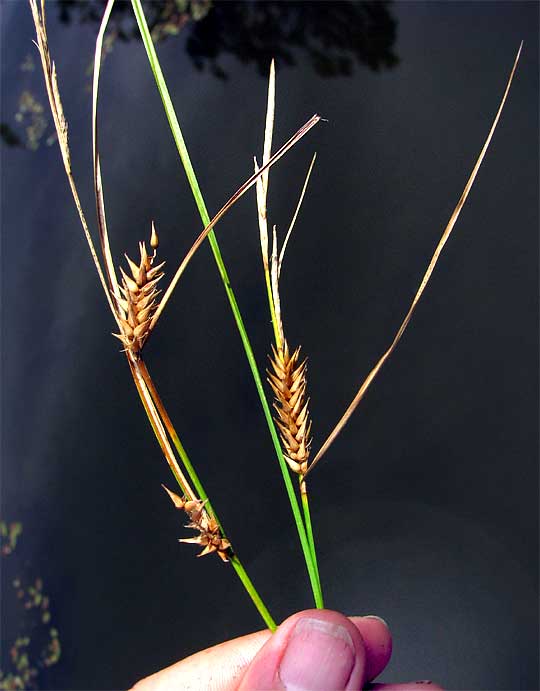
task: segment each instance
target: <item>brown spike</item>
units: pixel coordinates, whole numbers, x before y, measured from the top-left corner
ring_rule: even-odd
[[[180,538],[179,542],[190,544],[200,545],[204,549],[196,556],[203,556],[210,553],[217,552],[223,561],[228,561],[227,552],[231,546],[229,541],[224,537],[218,524],[215,518],[208,513],[204,507],[207,501],[193,500],[183,501],[182,509],[187,513],[190,518],[190,523],[185,527],[198,531],[199,534],[190,538]]]
[[[129,351],[137,357],[148,337],[152,318],[158,306],[157,296],[160,292],[157,288],[157,284],[163,276],[162,268],[165,262],[153,267],[157,242],[154,230],[151,242],[155,254],[149,256],[144,242],[139,242],[140,264],[135,264],[127,254],[125,255],[131,277],[121,266],[122,284],[120,288],[122,296],[117,299],[117,306],[119,319],[123,332],[121,340]]]
[[[276,348],[272,344],[270,360],[272,371],[267,372],[268,381],[275,395],[274,407],[276,411],[275,421],[279,431],[284,451],[284,458],[293,472],[302,475],[307,472],[311,439],[311,422],[309,418],[308,402],[306,398],[306,359],[299,363],[300,353],[300,347],[296,348],[291,355],[287,341],[285,339],[281,348]]]

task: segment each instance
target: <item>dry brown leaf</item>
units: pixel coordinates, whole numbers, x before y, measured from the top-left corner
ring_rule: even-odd
[[[394,350],[406,329],[434,270],[441,253],[450,236],[461,211],[466,201],[488,148],[498,123],[508,95],[521,53],[523,42],[522,42],[517,53],[504,93],[490,130],[461,196],[438,243],[417,291],[409,308],[391,344],[370,372],[356,394],[351,403],[315,456],[309,468],[308,473],[319,462],[349,420],[374,379]]]

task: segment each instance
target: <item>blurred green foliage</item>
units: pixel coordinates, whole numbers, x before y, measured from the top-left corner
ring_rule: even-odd
[[[8,567],[7,560],[13,561],[18,542],[22,532],[22,524],[18,522],[7,523],[0,520],[0,553],[2,561],[2,577],[11,581],[13,598],[3,597],[2,667],[0,671],[0,690],[37,689],[43,671],[57,663],[61,655],[61,648],[58,631],[51,623],[51,615],[49,598],[44,591],[42,578],[18,574],[12,577],[9,572],[14,570]],[[15,571],[20,572],[21,568],[18,562],[15,566]]]

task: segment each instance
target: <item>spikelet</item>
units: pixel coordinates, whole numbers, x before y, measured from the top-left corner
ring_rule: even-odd
[[[268,371],[268,380],[275,395],[274,407],[278,414],[275,420],[279,429],[284,451],[284,457],[292,471],[302,476],[307,473],[311,439],[311,421],[309,417],[308,404],[306,397],[306,359],[299,364],[300,346],[290,355],[288,344],[285,339],[283,347],[277,349],[272,345],[272,356],[269,358],[274,372]]]
[[[118,310],[122,330],[122,334],[112,334],[121,340],[127,350],[137,358],[149,334],[151,319],[158,305],[157,297],[159,293],[156,286],[164,274],[161,270],[166,262],[153,266],[158,244],[158,238],[153,222],[150,243],[154,253],[149,256],[144,242],[139,242],[140,260],[138,265],[125,255],[131,276],[121,268],[122,284],[120,288],[123,297],[117,297]]]
[[[185,511],[189,517],[190,523],[185,527],[199,531],[199,535],[192,538],[180,539],[179,542],[201,545],[204,549],[196,556],[200,557],[215,552],[225,562],[229,561],[229,556],[231,552],[231,545],[229,541],[223,537],[221,530],[216,520],[208,514],[205,508],[206,501],[192,500],[180,496],[171,491],[166,486],[162,485],[177,509]]]

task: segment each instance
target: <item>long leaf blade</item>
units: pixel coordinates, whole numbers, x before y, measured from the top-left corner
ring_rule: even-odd
[[[95,46],[92,97],[92,130],[94,187],[96,204],[98,232],[101,245],[102,253],[110,289],[112,295],[119,296],[118,283],[112,257],[108,235],[99,155],[98,138],[98,116],[97,111],[103,40],[115,0],[108,0],[101,22]]]
[[[370,372],[360,387],[357,393],[343,415],[317,453],[312,462],[308,471],[308,474],[322,458],[347,423],[366,393],[369,387],[399,342],[409,323],[433,272],[444,247],[448,240],[475,181],[479,169],[483,161],[502,113],[517,67],[523,45],[521,42],[498,109],[487,137],[460,198],[439,241],[411,304],[391,344]]]

